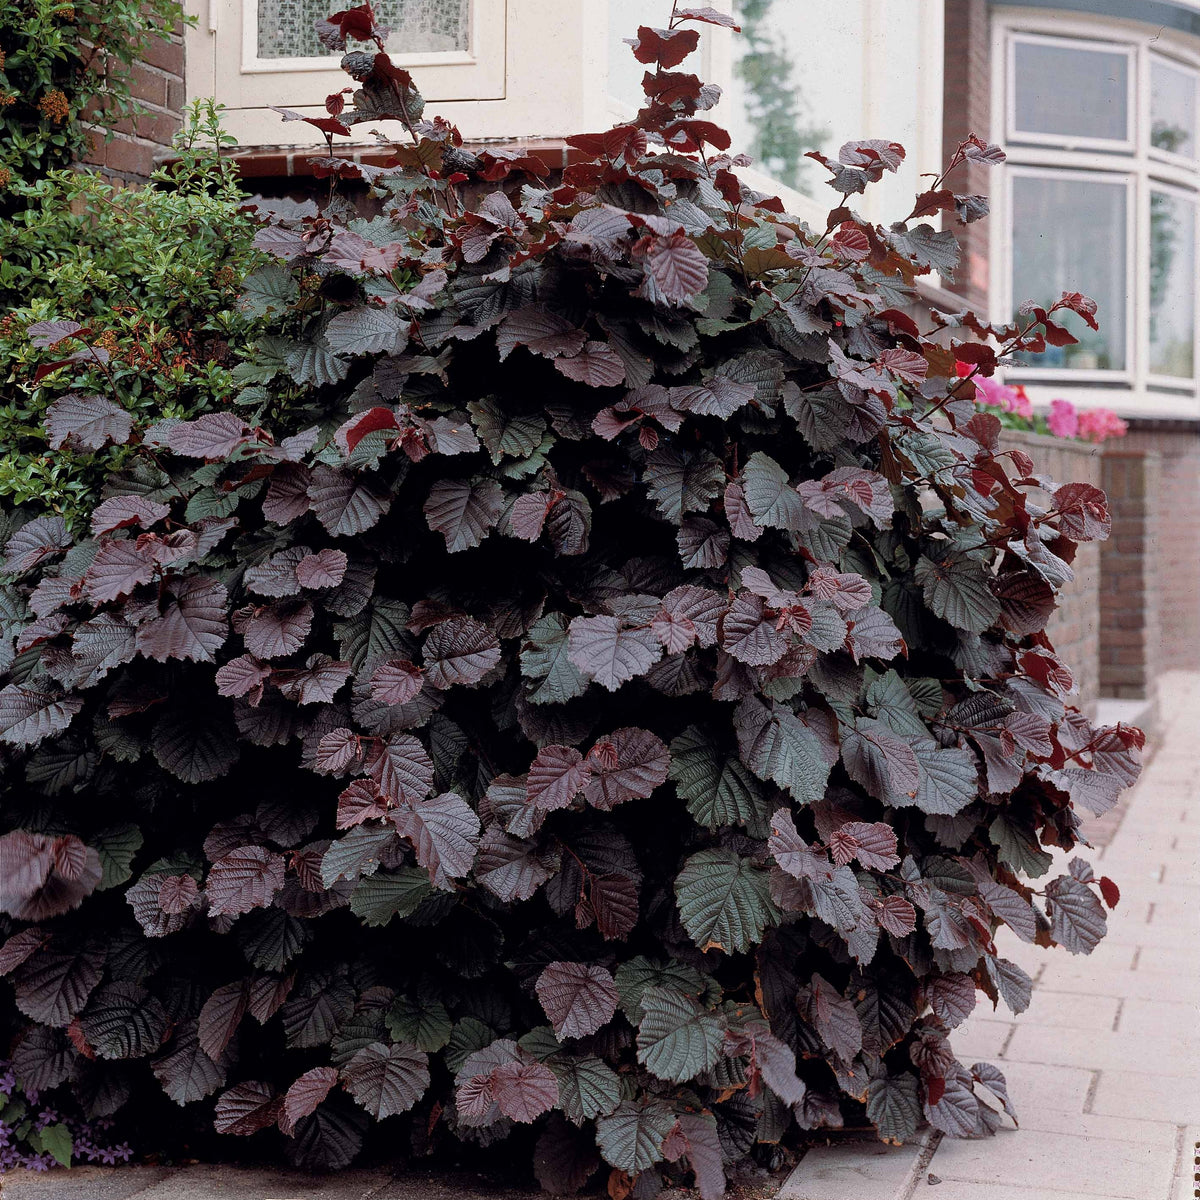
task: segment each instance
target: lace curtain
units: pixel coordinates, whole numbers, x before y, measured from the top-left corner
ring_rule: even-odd
[[[375,10],[381,23],[392,28],[386,47],[393,53],[464,51],[470,49],[469,0],[375,0]],[[258,54],[260,58],[315,57],[329,54],[314,32],[314,22],[343,5],[331,3],[327,0],[258,0]]]

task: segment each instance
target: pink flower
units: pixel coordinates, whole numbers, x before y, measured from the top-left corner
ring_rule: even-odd
[[[990,406],[1003,407],[1004,394],[1008,389],[993,379],[978,375],[972,381],[976,389],[975,398],[977,403]]]
[[[1032,419],[1033,415],[1032,404],[1023,387],[1017,385],[1005,389],[1009,394],[1005,402],[1005,410],[1024,419]]]
[[[1051,433],[1055,436],[1063,438],[1075,438],[1078,433],[1079,418],[1075,407],[1071,402],[1061,399],[1052,400],[1047,422]]]
[[[1101,443],[1109,438],[1122,437],[1128,432],[1128,424],[1110,409],[1100,408],[1082,411],[1078,418],[1078,437],[1094,443]]]

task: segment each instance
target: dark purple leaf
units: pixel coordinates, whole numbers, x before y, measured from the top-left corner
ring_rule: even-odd
[[[132,526],[148,529],[168,515],[170,510],[168,504],[152,501],[137,495],[113,496],[102,502],[93,510],[91,518],[91,531],[96,537],[119,529]]]
[[[165,588],[158,615],[138,627],[136,635],[137,652],[162,662],[171,659],[212,662],[216,651],[224,644],[227,636],[227,592],[222,584],[200,577],[183,577],[171,581]]]
[[[218,462],[226,459],[239,447],[249,441],[249,429],[241,419],[228,412],[203,413],[197,420],[174,422],[166,431],[165,442],[174,453],[191,458],[200,458],[210,462]]]
[[[337,587],[345,576],[348,561],[347,556],[342,550],[325,549],[314,554],[305,555],[295,566],[295,576],[301,587],[312,590]]]
[[[70,393],[58,399],[46,411],[46,426],[50,447],[56,451],[65,447],[80,450],[99,450],[111,442],[120,445],[128,441],[133,429],[133,419],[125,410],[111,400],[97,395],[85,396]]]
[[[338,1071],[331,1067],[316,1067],[305,1072],[290,1086],[284,1097],[279,1122],[281,1130],[288,1135],[294,1132],[297,1121],[315,1111],[326,1098],[338,1081]]]
[[[488,628],[472,618],[460,616],[454,616],[431,629],[424,645],[424,669],[428,685],[444,690],[456,685],[471,687],[480,682],[500,661],[500,646],[496,637]]]
[[[368,478],[318,465],[312,472],[307,487],[307,498],[313,512],[331,535],[347,537],[362,533],[374,526],[390,507],[391,497]],[[281,496],[277,514],[270,518],[279,521],[294,519],[291,515],[299,501],[292,502]]]
[[[393,819],[400,834],[412,843],[418,863],[426,869],[435,887],[450,889],[450,879],[465,876],[474,860],[479,839],[480,823],[477,815],[463,799],[453,792],[447,792],[436,796],[402,804],[393,814]]]
[[[371,776],[379,786],[382,793],[395,803],[412,803],[424,799],[432,789],[434,774],[433,763],[421,742],[413,735],[403,734],[388,738],[369,758],[367,767]]]
[[[586,801],[594,808],[608,812],[617,805],[636,799],[648,798],[668,777],[670,758],[666,745],[656,736],[647,730],[639,728],[621,728],[597,741],[589,753],[583,790]],[[534,771],[542,757],[542,750],[530,772],[531,782]]]
[[[156,575],[157,567],[151,547],[142,545],[138,539],[112,539],[104,542],[95,556],[84,577],[86,591],[90,599],[97,604],[119,599],[130,594],[136,587],[148,583]]]
[[[552,962],[543,971],[536,984],[537,996],[559,1039],[585,1037],[596,1032],[611,1020],[616,1011],[619,996],[611,974],[602,967],[592,963]]]
[[[429,1087],[430,1077],[427,1054],[404,1042],[388,1045],[377,1041],[360,1049],[342,1070],[346,1089],[354,1099],[374,1117],[381,1120],[389,1116],[409,1111],[421,1098]]]
[[[268,906],[284,881],[284,861],[280,856],[261,846],[243,846],[213,863],[206,881],[205,890],[210,912],[214,915],[247,913],[253,909]]]
[[[269,1084],[259,1081],[241,1083],[225,1092],[217,1099],[213,1119],[214,1127],[218,1133],[240,1136],[248,1136],[275,1123],[281,1110],[282,1101],[276,1098],[274,1090]]]
[[[496,1104],[504,1115],[519,1123],[528,1124],[557,1104],[559,1099],[559,1087],[554,1073],[542,1063],[510,1062],[497,1066],[491,1076],[492,1093]]]
[[[473,485],[464,480],[439,480],[433,486],[423,509],[430,528],[444,535],[448,552],[457,552],[478,546],[495,525],[503,508],[503,494],[499,484],[490,479]]]

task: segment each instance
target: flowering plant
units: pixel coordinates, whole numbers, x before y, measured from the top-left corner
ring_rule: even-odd
[[[58,1165],[71,1166],[73,1161],[111,1165],[128,1160],[133,1152],[127,1143],[113,1144],[108,1135],[113,1123],[110,1117],[102,1117],[89,1121],[62,1111],[45,1101],[37,1088],[18,1078],[12,1061],[0,1060],[0,1175],[18,1168],[44,1172]],[[34,1067],[44,1079],[46,1073]]]
[[[1128,430],[1128,424],[1109,408],[1078,409],[1069,400],[1052,399],[1048,414],[1035,413],[1032,403],[1021,385],[1005,385],[992,378],[976,375],[973,379],[976,403],[982,410],[999,409],[1004,414],[1000,420],[1004,427],[1035,432],[1061,438],[1082,440],[1099,444],[1111,438],[1124,437]],[[957,370],[960,377],[968,375],[973,369],[971,364],[959,362]]]

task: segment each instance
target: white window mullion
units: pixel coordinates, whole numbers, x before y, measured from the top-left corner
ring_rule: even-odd
[[[1150,224],[1149,181],[1144,173],[1139,172],[1135,181],[1136,215],[1129,242],[1132,253],[1129,293],[1129,320],[1135,348],[1134,357],[1134,387],[1140,391],[1145,389],[1149,372],[1150,354],[1149,314],[1150,310]]]

